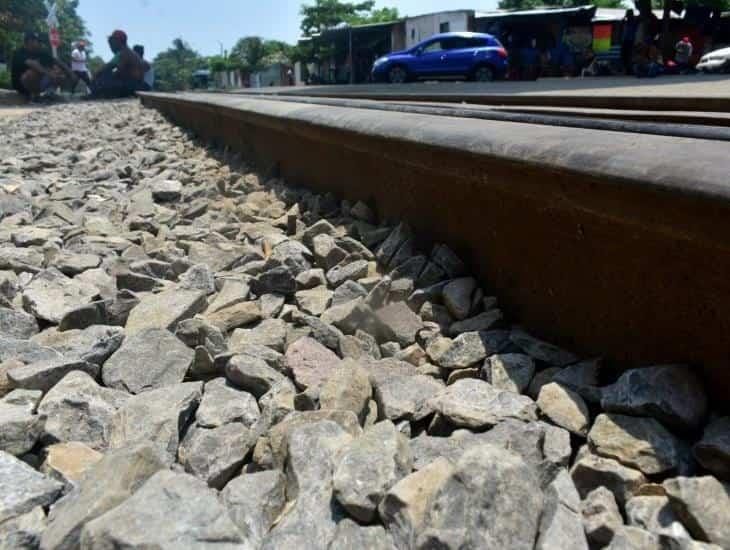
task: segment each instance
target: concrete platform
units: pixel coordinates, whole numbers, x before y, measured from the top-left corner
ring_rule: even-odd
[[[728,144],[723,142],[578,129],[303,104],[217,94],[143,94],[142,103],[158,109],[207,140],[234,148],[286,180],[353,200],[367,200],[385,220],[409,222],[425,242],[447,242],[469,261],[489,291],[497,294],[508,316],[541,335],[587,355],[602,355],[620,365],[686,361],[703,369],[717,398],[725,400],[730,377],[726,342],[730,341],[730,243],[730,159]]]
[[[718,112],[730,112],[730,75],[697,75],[666,76],[653,79],[640,79],[633,77],[599,77],[580,79],[547,78],[532,82],[517,82],[503,81],[488,83],[462,82],[420,82],[397,85],[383,84],[289,87],[276,87],[240,90],[236,93],[303,95],[334,97],[461,102],[501,105],[546,105],[560,107],[612,108],[652,110],[702,110]]]

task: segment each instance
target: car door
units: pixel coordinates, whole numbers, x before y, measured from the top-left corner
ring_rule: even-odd
[[[468,38],[464,37],[452,37],[444,40],[444,55],[442,56],[443,74],[450,75],[463,75],[468,73],[471,69],[474,62],[475,50],[474,42]]]
[[[430,41],[424,42],[416,51],[413,64],[413,72],[420,76],[435,76],[443,73],[443,59],[445,52],[442,39],[436,39]]]

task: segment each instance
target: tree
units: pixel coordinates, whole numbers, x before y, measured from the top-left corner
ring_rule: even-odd
[[[363,18],[372,12],[375,3],[374,0],[368,0],[357,3],[349,2],[342,2],[339,0],[315,0],[314,5],[302,5],[300,13],[303,17],[301,25],[301,30],[305,36],[311,36],[342,23],[358,21],[358,18]]]
[[[522,10],[543,7],[561,8],[562,7],[575,7],[590,4],[603,8],[622,8],[626,5],[623,0],[594,0],[590,1],[580,0],[499,0],[498,8],[508,10]]]
[[[294,47],[284,42],[276,40],[267,40],[254,36],[240,38],[233,48],[230,57],[238,62],[238,66],[244,73],[253,73],[262,70],[266,67],[276,63],[291,64],[296,54]]]
[[[77,10],[79,4],[79,0],[56,0],[57,12],[59,30],[61,37],[61,44],[58,49],[59,58],[68,62],[70,59],[72,48],[72,44],[77,41],[83,39],[88,42],[89,32],[83,19],[78,15]],[[92,51],[91,44],[89,44],[89,51]]]
[[[392,8],[385,7],[380,9],[375,9],[364,15],[356,15],[346,19],[346,22],[353,25],[357,25],[395,21],[399,19],[400,15],[398,9],[394,7]]]
[[[156,80],[155,87],[163,91],[175,91],[190,88],[193,71],[207,67],[207,62],[180,37],[173,41],[172,47],[157,55],[153,62]]]

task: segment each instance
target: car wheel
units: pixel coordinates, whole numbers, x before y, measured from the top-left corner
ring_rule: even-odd
[[[495,75],[494,71],[490,66],[483,65],[476,68],[473,73],[473,79],[478,82],[490,82],[495,79]]]
[[[403,67],[399,66],[393,66],[388,72],[388,79],[390,83],[395,84],[405,83],[407,81],[408,75],[406,71]]]

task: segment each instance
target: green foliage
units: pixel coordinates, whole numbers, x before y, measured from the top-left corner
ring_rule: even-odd
[[[368,0],[357,3],[351,2],[342,2],[339,0],[315,0],[314,5],[302,5],[300,13],[303,17],[301,25],[301,30],[305,36],[311,36],[344,22],[356,21],[359,18],[364,18],[372,11],[375,3],[373,0]]]
[[[630,4],[630,1],[624,2],[624,0],[595,0],[591,1],[581,0],[499,0],[498,8],[508,10],[518,10],[533,9],[543,7],[550,7],[554,8],[567,7],[575,7],[590,4],[603,8],[623,8]]]
[[[178,38],[173,41],[172,47],[157,55],[153,62],[155,73],[155,85],[157,89],[164,91],[171,91],[184,90],[190,88],[193,72],[207,67],[207,61],[194,50],[182,38]]]
[[[11,89],[11,76],[9,71],[5,70],[0,70],[0,89]]]
[[[236,67],[247,73],[252,73],[262,70],[268,66],[278,63],[291,64],[296,56],[296,48],[284,42],[276,40],[266,40],[256,36],[240,38],[232,50],[228,62],[228,68],[230,68],[230,62],[235,61]]]
[[[0,58],[10,59],[13,51],[22,45],[22,39],[24,31],[34,31],[46,36],[48,29],[46,22],[47,12],[43,0],[0,0]],[[59,48],[59,58],[65,61],[70,60],[72,42],[82,39],[88,39],[89,32],[83,20],[77,13],[79,0],[56,0],[59,29],[62,42]]]
[[[105,64],[104,60],[99,56],[92,56],[87,58],[87,66],[92,75],[96,74],[102,69]]]
[[[395,21],[399,19],[400,15],[398,9],[394,7],[392,8],[385,7],[380,9],[375,9],[364,15],[359,15],[346,19],[346,22],[352,25],[357,25]]]

